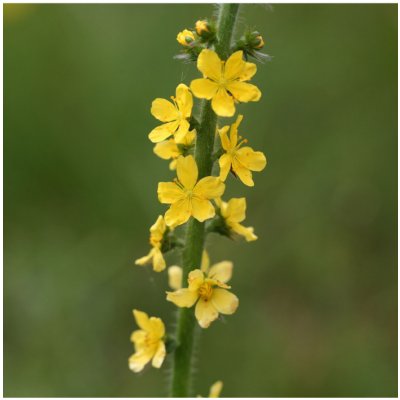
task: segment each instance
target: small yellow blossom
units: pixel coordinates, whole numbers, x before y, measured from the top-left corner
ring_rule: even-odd
[[[154,271],[160,272],[165,269],[166,265],[161,249],[164,235],[168,228],[167,227],[164,218],[160,215],[155,223],[151,226],[150,231],[150,244],[152,247],[150,251],[147,255],[136,260],[135,263],[137,265],[144,265],[148,263],[152,262]]]
[[[224,219],[225,223],[232,233],[235,233],[239,235],[244,237],[248,242],[256,240],[259,238],[254,234],[254,227],[245,227],[240,224],[246,217],[246,198],[233,198],[226,202],[222,201],[221,199],[217,199],[216,202],[220,210],[220,214]]]
[[[228,261],[223,261],[214,265],[208,270],[208,266],[204,266],[205,270],[195,269],[189,273],[188,282],[188,288],[179,289],[173,292],[167,292],[167,300],[172,302],[179,307],[191,307],[197,302],[195,309],[195,315],[201,328],[207,328],[212,322],[218,318],[219,313],[228,315],[234,313],[239,305],[239,301],[237,297],[226,289],[230,289],[230,286],[226,285],[232,275],[233,264]]]
[[[209,29],[208,24],[206,20],[198,20],[197,22],[196,20],[195,28],[198,35],[200,35],[204,32],[209,32]]]
[[[173,227],[183,224],[192,216],[199,221],[202,222],[215,216],[215,210],[210,200],[220,197],[223,193],[225,189],[225,185],[218,177],[208,176],[203,178],[198,181],[198,170],[196,162],[193,156],[190,155],[185,157],[180,156],[177,160],[177,179],[173,182],[160,182],[158,185],[158,197],[160,202],[164,204],[172,204],[165,215],[165,221],[167,225]]]
[[[131,336],[131,340],[134,344],[135,348],[135,352],[129,359],[129,368],[134,372],[138,372],[142,371],[146,364],[152,360],[152,366],[156,368],[160,368],[166,356],[166,352],[164,340],[165,332],[165,328],[164,324],[160,318],[152,317],[149,318],[147,314],[137,310],[133,310],[133,314],[137,324],[140,329],[133,332]]]
[[[176,97],[170,96],[173,102],[160,98],[155,99],[152,103],[151,112],[152,115],[159,120],[165,123],[150,131],[149,138],[154,144],[162,141],[173,135],[174,135],[176,143],[182,142],[189,130],[190,124],[188,120],[191,115],[193,104],[193,97],[188,87],[184,84],[179,84],[176,89]]]
[[[217,381],[211,386],[208,398],[219,398],[223,387],[223,382],[221,381]]]
[[[267,163],[265,155],[261,152],[255,151],[249,146],[241,147],[248,140],[243,140],[239,141],[240,137],[238,137],[238,127],[243,119],[243,115],[239,115],[235,123],[232,124],[230,128],[230,134],[228,137],[229,126],[225,126],[218,130],[221,140],[222,147],[226,152],[219,158],[220,174],[221,181],[225,181],[230,170],[232,170],[246,186],[254,186],[254,184],[251,171],[260,171],[264,169]]]
[[[180,45],[181,44],[182,46],[186,46],[190,45],[191,42],[195,40],[195,37],[192,31],[186,29],[178,33],[177,38],[176,38]]]
[[[215,113],[220,116],[229,117],[233,116],[235,112],[235,101],[243,102],[258,101],[261,96],[260,90],[255,86],[246,82],[252,78],[255,74],[257,69],[255,64],[243,61],[243,51],[237,51],[230,56],[227,61],[221,61],[216,52],[208,49],[203,49],[198,58],[197,65],[198,69],[203,73],[203,78],[192,80],[190,87],[194,95],[199,98],[212,99],[212,107]]]
[[[165,160],[172,159],[169,165],[170,170],[175,170],[176,166],[177,158],[183,154],[193,143],[195,139],[196,135],[196,131],[192,130],[186,134],[182,142],[180,143],[176,143],[175,139],[171,138],[166,141],[161,142],[156,144],[153,150],[156,155]]]
[[[181,289],[182,285],[182,281],[183,271],[181,267],[177,266],[170,266],[168,269],[168,283],[171,288],[175,290]]]

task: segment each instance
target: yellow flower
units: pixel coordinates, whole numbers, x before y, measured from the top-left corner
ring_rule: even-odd
[[[230,170],[232,170],[246,186],[254,186],[254,184],[251,171],[260,171],[264,169],[267,163],[265,155],[261,152],[255,151],[249,146],[241,147],[243,143],[248,142],[245,140],[237,141],[242,138],[238,137],[238,127],[244,117],[240,114],[235,123],[232,124],[230,128],[230,134],[228,138],[229,125],[218,130],[220,137],[222,146],[225,152],[219,159],[220,173],[220,177],[222,181],[225,181]]]
[[[192,130],[186,134],[182,142],[180,143],[176,143],[175,139],[171,138],[169,140],[161,142],[156,144],[153,150],[156,155],[165,160],[172,159],[168,167],[172,170],[176,169],[177,158],[183,154],[193,143],[195,139],[196,135],[196,131]]]
[[[152,366],[156,368],[160,368],[166,356],[166,352],[164,340],[165,332],[165,328],[164,324],[160,318],[153,317],[149,318],[147,314],[137,310],[133,310],[133,314],[137,324],[141,329],[133,332],[131,336],[131,340],[134,344],[135,348],[135,352],[129,359],[129,368],[134,372],[138,372],[142,371],[146,364],[152,360]]]
[[[217,381],[211,386],[208,398],[216,398],[220,397],[220,394],[222,390],[223,386],[223,382],[221,381]]]
[[[197,302],[195,309],[195,315],[201,328],[207,328],[212,322],[218,318],[219,313],[228,315],[234,313],[239,305],[239,301],[237,297],[226,289],[231,289],[226,283],[231,279],[233,266],[231,262],[227,261],[223,261],[214,265],[208,270],[208,265],[204,264],[204,270],[196,269],[189,273],[188,282],[188,288],[179,289],[173,292],[167,292],[167,300],[172,302],[179,307],[191,307]]]
[[[198,168],[193,156],[190,155],[185,157],[180,156],[177,160],[177,179],[173,182],[160,182],[158,185],[158,197],[160,202],[164,204],[172,204],[165,215],[165,221],[168,226],[174,227],[184,223],[192,216],[201,222],[215,216],[215,210],[210,200],[220,197],[223,193],[225,189],[225,185],[218,177],[208,176],[197,181],[198,177]]]
[[[183,271],[181,267],[177,266],[170,266],[168,269],[168,283],[171,288],[175,290],[176,290],[180,289],[182,285],[182,281]]]
[[[203,79],[196,79],[192,81],[190,87],[194,95],[199,98],[212,99],[212,108],[217,115],[227,117],[233,116],[235,112],[234,101],[246,102],[259,100],[261,96],[260,90],[255,86],[245,82],[251,79],[256,73],[256,64],[243,61],[243,51],[237,51],[230,56],[227,61],[221,61],[217,54],[213,51],[208,49],[203,49],[198,58],[197,65],[198,69],[203,73]]]
[[[180,45],[186,46],[190,45],[191,42],[195,40],[195,37],[192,31],[186,29],[178,33],[177,38],[176,38]]]
[[[160,142],[166,139],[172,135],[174,135],[176,142],[181,143],[184,139],[185,135],[188,133],[190,125],[188,119],[190,118],[193,105],[193,98],[188,87],[184,84],[179,84],[176,89],[176,97],[171,96],[173,103],[165,99],[159,98],[156,99],[152,102],[151,113],[157,119],[164,123],[151,131],[148,138],[154,143]]]
[[[144,265],[148,263],[152,262],[154,271],[160,272],[165,269],[166,265],[161,249],[164,235],[167,230],[166,224],[164,218],[160,215],[155,223],[151,226],[150,231],[150,244],[152,247],[150,251],[147,255],[136,260],[135,263],[137,265]]]
[[[230,231],[244,237],[247,242],[257,240],[258,238],[254,233],[254,227],[245,227],[240,224],[246,217],[246,198],[233,198],[226,202],[225,202],[220,199],[215,200],[220,210],[220,213]]]
[[[203,20],[198,20],[197,22],[196,20],[195,28],[198,35],[200,35],[204,32],[209,32],[208,24],[207,21]]]

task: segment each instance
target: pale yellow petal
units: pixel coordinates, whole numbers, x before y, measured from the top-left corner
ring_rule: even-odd
[[[171,140],[164,141],[156,144],[153,149],[154,153],[159,157],[166,160],[178,157],[180,154],[178,147],[175,142],[174,139],[169,139]]]
[[[170,122],[176,120],[178,116],[178,111],[176,107],[170,101],[161,98],[157,98],[152,102],[151,113],[153,116],[162,122]]]
[[[225,185],[218,177],[208,176],[201,179],[196,185],[193,190],[193,196],[199,198],[208,199],[212,199],[216,198],[221,197],[225,190]]]
[[[206,250],[203,250],[201,262],[201,268],[200,268],[203,273],[207,273],[209,269],[210,261],[208,253]]]
[[[238,115],[237,119],[236,120],[231,126],[230,133],[230,137],[231,147],[234,148],[237,146],[238,138],[238,128],[240,124],[243,119],[243,115]]]
[[[199,222],[203,222],[208,219],[213,218],[215,215],[215,211],[214,207],[210,201],[206,199],[194,197],[192,197],[192,216],[198,220]]]
[[[168,282],[170,287],[175,290],[181,289],[182,285],[182,283],[183,271],[181,267],[177,266],[170,266],[168,269]]]
[[[243,51],[240,50],[233,53],[228,59],[225,64],[225,68],[224,77],[226,80],[231,81],[229,80],[239,79],[242,74],[243,70],[245,66],[245,62],[243,59]]]
[[[153,129],[148,136],[150,140],[154,143],[162,142],[163,141],[169,137],[175,132],[178,127],[178,123],[177,121],[173,121],[159,126]]]
[[[195,316],[198,321],[199,325],[203,328],[208,328],[211,323],[212,322],[218,318],[218,312],[217,310],[211,301],[205,301],[204,299],[200,298],[196,305],[195,310]]]
[[[235,81],[227,84],[226,88],[233,96],[237,100],[241,102],[258,101],[261,97],[261,91],[254,85],[245,82]]]
[[[157,272],[159,272],[163,271],[166,267],[166,263],[162,253],[159,248],[154,248],[153,265],[153,270]]]
[[[235,111],[235,107],[233,98],[227,92],[224,88],[219,88],[217,92],[212,99],[212,107],[215,113],[219,116],[226,117],[230,117],[234,115]]]
[[[231,156],[228,154],[223,154],[219,159],[220,173],[219,178],[222,180],[220,181],[225,181],[228,175],[231,168]]]
[[[153,353],[149,351],[141,351],[132,355],[129,359],[129,367],[132,371],[137,373],[141,371],[142,371],[146,364],[150,361],[153,356]]]
[[[143,330],[135,330],[131,335],[130,340],[137,345],[143,344],[145,342],[147,335],[145,331]]]
[[[189,118],[191,115],[193,104],[193,98],[187,85],[183,84],[179,84],[176,89],[176,101],[178,105],[179,110],[181,113],[183,118]]]
[[[166,225],[164,219],[162,215],[159,215],[156,221],[150,228],[151,235],[152,234],[158,234],[162,237],[166,229]]]
[[[156,317],[150,317],[149,320],[149,325],[150,323],[152,337],[160,339],[164,337],[165,333],[165,326],[163,322],[160,318]]]
[[[169,301],[173,303],[179,307],[184,307],[188,308],[192,307],[198,298],[198,294],[197,291],[193,291],[186,288],[182,288],[184,289],[180,289],[173,292],[166,292],[167,294],[167,301]]]
[[[149,263],[150,263],[153,258],[154,252],[154,248],[152,248],[149,253],[145,256],[142,257],[135,260],[135,264],[141,266],[145,265]]]
[[[244,198],[232,198],[227,202],[226,213],[227,219],[231,222],[241,222],[245,219],[246,215],[246,199]]]
[[[150,324],[148,315],[144,312],[134,309],[133,312],[134,317],[137,324],[141,329],[147,332],[148,332],[151,330],[151,326]]]
[[[204,276],[203,272],[199,269],[195,269],[190,272],[188,276],[188,286],[189,290],[195,292],[197,291],[204,281]]]
[[[246,185],[252,187],[254,186],[254,182],[252,178],[252,174],[250,170],[246,168],[235,158],[232,163],[232,168],[233,170],[242,182]]]
[[[247,242],[253,241],[258,239],[258,238],[254,233],[254,228],[252,227],[245,227],[242,225],[238,223],[231,223],[230,226],[231,230],[238,234],[246,239]]]
[[[185,136],[183,141],[182,144],[187,147],[191,145],[194,141],[196,137],[196,131],[194,128],[192,131],[188,132]]]
[[[165,219],[166,223],[169,227],[175,227],[179,225],[184,224],[190,218],[191,214],[191,203],[186,197],[173,203],[165,215]]]
[[[211,301],[219,313],[224,314],[233,314],[238,307],[239,303],[239,299],[232,293],[227,290],[218,288],[213,290]]]
[[[217,54],[214,50],[204,49],[200,54],[197,61],[197,68],[202,72],[205,77],[208,77],[215,81],[219,81],[221,77],[222,64],[220,59]]]
[[[220,396],[220,394],[223,388],[223,382],[221,381],[217,381],[211,386],[208,398],[219,398]]]
[[[175,183],[173,182],[161,182],[158,184],[158,188],[157,192],[159,201],[164,204],[170,204],[183,199],[185,198],[185,195],[181,188]]]
[[[160,341],[156,351],[153,358],[152,362],[152,366],[156,368],[160,368],[162,365],[166,355],[166,350],[165,345],[163,341]]]
[[[217,263],[212,266],[209,271],[208,276],[211,279],[217,280],[223,283],[227,282],[231,279],[232,275],[233,267],[233,263],[229,261],[224,261]]]
[[[175,170],[176,168],[177,160],[175,159],[171,161],[169,165],[169,169],[171,170]]]
[[[267,161],[265,155],[259,151],[255,151],[251,148],[246,146],[241,148],[237,150],[236,155],[237,158],[243,166],[253,171],[262,171],[266,167]]]
[[[190,87],[194,95],[199,98],[210,100],[216,93],[218,89],[218,84],[206,78],[198,78],[200,79],[196,79],[191,82]]]
[[[232,149],[231,142],[230,144],[230,139],[228,138],[228,134],[227,134],[230,128],[229,125],[227,126],[225,126],[218,130],[220,137],[222,148],[227,151],[231,149]]]
[[[245,62],[245,65],[242,71],[240,78],[241,81],[247,81],[251,79],[255,74],[257,72],[257,68],[256,64],[248,62]]]
[[[190,124],[189,123],[186,119],[180,120],[178,128],[174,136],[176,143],[180,143],[180,144],[185,142],[185,138],[189,131]]]
[[[193,156],[190,155],[185,157],[179,157],[177,161],[177,175],[180,182],[185,188],[191,190],[195,185],[197,181],[198,174],[198,170],[196,162]]]

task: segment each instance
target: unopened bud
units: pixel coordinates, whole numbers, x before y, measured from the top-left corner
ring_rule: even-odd
[[[259,49],[263,48],[265,44],[261,35],[259,35],[255,37],[254,42],[254,48]]]
[[[176,40],[183,46],[187,46],[196,39],[192,31],[186,29],[178,33]]]
[[[205,32],[210,32],[209,25],[207,21],[205,20],[198,20],[195,25],[195,28],[198,35],[200,36]]]

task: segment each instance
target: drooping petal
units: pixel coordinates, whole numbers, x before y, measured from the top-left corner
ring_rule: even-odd
[[[218,177],[208,176],[201,179],[196,185],[193,190],[193,196],[198,198],[209,199],[213,199],[219,197],[221,197],[225,189],[225,184]]]
[[[165,333],[165,326],[163,322],[160,318],[156,317],[150,317],[149,322],[151,327],[151,331],[152,337],[161,339],[162,338],[164,337]]]
[[[174,135],[174,136],[176,143],[184,143],[186,135],[188,134],[190,125],[188,121],[185,119],[184,119],[179,122],[179,124],[178,129]]]
[[[212,99],[212,107],[215,113],[219,116],[226,117],[230,117],[234,115],[235,111],[235,107],[233,98],[227,92],[224,88],[219,88],[217,92]]]
[[[151,113],[153,116],[162,122],[170,122],[176,120],[178,117],[178,111],[174,105],[169,101],[165,99],[161,98],[157,98],[152,102]]]
[[[166,292],[167,294],[167,301],[169,301],[173,303],[179,307],[184,307],[191,308],[198,298],[198,294],[197,291],[193,291],[186,288],[185,288],[172,292]]]
[[[212,385],[210,389],[208,398],[219,398],[223,387],[223,382],[221,381],[217,381]]]
[[[195,316],[198,321],[199,325],[203,328],[208,328],[211,323],[212,322],[218,318],[218,312],[217,310],[211,301],[205,301],[204,299],[200,298],[196,305],[195,310]]]
[[[242,182],[246,185],[251,187],[255,185],[254,184],[251,171],[243,166],[236,158],[234,158],[232,164],[232,168],[233,170]]]
[[[149,138],[153,143],[157,143],[163,141],[169,137],[175,132],[178,127],[179,122],[177,121],[172,121],[159,126],[153,129],[148,136]]]
[[[191,115],[193,104],[193,98],[187,85],[183,84],[179,84],[176,89],[176,101],[178,105],[179,110],[181,113],[183,118],[189,118]]]
[[[182,285],[182,281],[183,271],[181,267],[177,266],[170,266],[168,269],[168,283],[171,288],[175,290],[181,289]]]
[[[142,257],[135,260],[135,264],[141,266],[143,266],[149,263],[150,263],[153,258],[154,252],[154,248],[152,248],[149,253],[145,256]]]
[[[159,201],[164,204],[170,204],[183,199],[185,198],[185,195],[183,191],[176,183],[172,182],[161,182],[158,184],[158,188],[157,192]]]
[[[213,290],[211,301],[217,310],[222,314],[233,314],[236,310],[239,304],[239,299],[232,293],[227,290],[218,288]]]
[[[209,200],[201,198],[193,197],[192,198],[192,216],[198,220],[199,222],[203,222],[208,219],[213,218],[215,215],[215,210],[212,204]]]
[[[225,67],[224,78],[229,81],[237,79],[239,79],[242,74],[243,70],[245,66],[245,62],[243,59],[243,51],[240,50],[233,53],[228,59],[225,64]]]
[[[137,324],[141,329],[147,332],[148,332],[151,330],[151,326],[148,315],[144,312],[134,309],[133,312],[134,317]]]
[[[218,84],[217,84],[209,79],[205,78],[198,78],[200,79],[196,79],[191,82],[190,87],[194,95],[199,98],[203,98],[209,100],[215,95],[218,89]]]
[[[197,292],[197,291],[204,281],[204,276],[203,272],[199,269],[195,269],[190,272],[188,276],[188,288],[190,291]]]
[[[224,126],[224,127],[218,130],[218,132],[220,136],[222,148],[227,151],[233,148],[228,137],[229,125],[228,126]]]
[[[180,154],[178,147],[176,144],[174,139],[171,139],[166,141],[160,142],[155,145],[153,149],[154,153],[159,157],[166,160],[178,157]]]
[[[231,279],[232,275],[233,267],[233,263],[229,261],[224,261],[217,263],[212,266],[209,271],[208,276],[210,279],[214,279],[224,283],[228,282]]]
[[[245,82],[237,81],[229,82],[226,87],[228,91],[232,94],[235,99],[241,102],[258,101],[261,97],[261,91],[254,85]]]
[[[152,235],[158,235],[162,238],[163,235],[166,229],[166,225],[164,219],[162,215],[159,215],[155,223],[150,227],[150,231]]]
[[[219,81],[221,78],[221,73],[222,65],[221,61],[216,52],[208,49],[204,49],[200,54],[197,61],[197,68],[202,72],[205,77],[208,77],[215,81]]]
[[[238,234],[246,239],[247,242],[253,241],[258,239],[258,238],[254,233],[254,228],[252,227],[245,227],[242,225],[238,223],[231,223],[230,226],[231,230]]]
[[[251,79],[255,74],[257,72],[257,68],[256,64],[248,62],[245,62],[245,65],[239,78],[242,81],[247,81]]]
[[[251,148],[246,146],[241,148],[236,151],[236,156],[242,165],[247,168],[253,171],[262,171],[266,167],[267,161],[265,155],[259,151],[255,151]]]
[[[146,364],[150,361],[154,354],[150,351],[143,350],[141,351],[136,353],[132,355],[129,359],[129,367],[132,371],[137,373],[138,372],[142,371]]]
[[[159,248],[154,248],[153,259],[153,270],[157,272],[159,272],[163,271],[166,267],[166,263],[161,251],[160,250]]]
[[[184,224],[190,218],[191,214],[191,203],[187,197],[185,197],[173,203],[165,215],[165,219],[166,223],[169,227],[175,227],[179,225]]]
[[[208,253],[206,250],[203,250],[201,262],[201,268],[200,268],[203,273],[207,273],[209,269],[210,261]]]
[[[154,355],[152,362],[152,366],[156,368],[160,368],[162,365],[166,355],[166,351],[165,344],[163,341],[160,341],[158,345],[157,349]]]
[[[229,221],[230,222],[240,222],[244,220],[246,216],[246,199],[244,198],[233,198],[228,201],[226,209],[226,217]]]
[[[185,157],[179,157],[177,161],[177,175],[180,182],[185,188],[191,190],[195,185],[197,181],[198,174],[198,170],[196,162],[193,156],[190,155]]]

